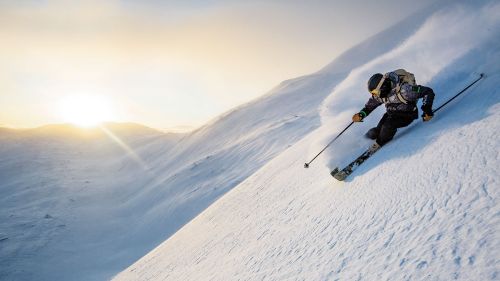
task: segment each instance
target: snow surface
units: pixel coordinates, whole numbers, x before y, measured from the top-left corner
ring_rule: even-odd
[[[408,27],[388,49],[369,58],[372,54],[363,45],[365,62],[350,68],[350,72],[323,101],[320,108],[322,125],[273,159],[213,204],[158,247],[116,276],[115,280],[498,280],[500,272],[499,248],[500,208],[498,204],[500,180],[499,139],[500,123],[500,5],[496,0],[466,4],[450,4],[432,14],[416,29]],[[463,95],[438,112],[433,120],[427,123],[418,121],[398,133],[397,137],[366,162],[345,182],[336,182],[329,174],[330,169],[366,147],[369,142],[358,137],[376,123],[384,109],[379,109],[347,133],[307,170],[302,165],[344,127],[350,122],[351,115],[362,107],[367,98],[365,82],[371,73],[389,71],[403,66],[416,74],[417,82],[433,87],[437,95],[435,102],[436,107],[484,72],[488,76]],[[348,61],[340,59],[331,65],[338,67]],[[335,71],[330,69],[319,72],[327,75],[334,75]],[[381,33],[380,40],[389,34]]]

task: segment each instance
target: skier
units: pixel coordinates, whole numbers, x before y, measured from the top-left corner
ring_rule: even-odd
[[[376,141],[369,149],[371,154],[391,140],[394,136],[398,128],[406,127],[418,117],[417,101],[422,97],[423,101],[421,108],[423,112],[422,117],[424,122],[431,120],[433,116],[432,106],[435,94],[431,88],[416,84],[414,75],[402,69],[399,69],[382,75],[381,73],[374,74],[368,81],[368,90],[372,96],[365,105],[363,109],[352,117],[353,122],[361,122],[365,118],[376,108],[383,103],[386,105],[386,112],[381,119],[376,127],[370,129],[365,136]]]

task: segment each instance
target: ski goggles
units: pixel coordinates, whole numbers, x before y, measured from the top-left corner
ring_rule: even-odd
[[[369,92],[374,96],[378,96],[376,97],[380,96],[380,90],[386,78],[385,75],[384,75],[377,85],[377,87]]]

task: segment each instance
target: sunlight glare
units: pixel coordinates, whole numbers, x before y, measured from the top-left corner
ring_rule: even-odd
[[[66,122],[74,124],[81,127],[93,127],[98,125],[105,121],[110,121],[115,118],[110,101],[104,97],[87,95],[79,95],[77,96],[70,96],[66,97],[59,102],[59,109],[62,119]]]

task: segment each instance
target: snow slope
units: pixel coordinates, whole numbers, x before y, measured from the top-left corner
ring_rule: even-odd
[[[322,125],[268,163],[212,205],[162,244],[117,276],[115,280],[498,280],[500,268],[498,250],[500,246],[499,168],[500,92],[498,87],[500,80],[500,3],[487,2],[447,6],[428,17],[418,29],[410,31],[381,56],[354,69],[321,105]],[[484,71],[487,77],[462,96],[444,108],[428,123],[417,122],[398,133],[397,137],[360,167],[347,182],[336,182],[329,175],[330,169],[358,150],[366,148],[366,142],[358,136],[375,123],[383,110],[373,113],[366,122],[357,126],[308,169],[303,169],[303,164],[348,123],[351,115],[362,107],[367,98],[364,87],[366,78],[374,71],[387,71],[406,65],[408,70],[415,72],[418,82],[431,86],[437,94],[435,105],[439,105]]]
[[[383,54],[406,37],[407,30],[416,29],[422,22],[427,11],[421,11],[414,16],[352,48],[317,73],[285,81],[263,97],[226,113],[198,130],[186,135],[164,135],[136,125],[108,124],[104,131],[83,131],[70,126],[58,125],[23,131],[0,128],[0,280],[104,280],[119,272],[161,243],[220,197],[243,181],[269,161],[322,124],[318,109],[333,88],[347,77],[352,69],[364,65],[375,55]]]

